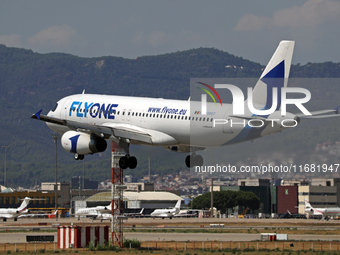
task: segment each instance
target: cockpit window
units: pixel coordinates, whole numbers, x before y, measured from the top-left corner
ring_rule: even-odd
[[[56,105],[50,110],[53,112],[57,109],[58,105],[58,103],[54,104]]]

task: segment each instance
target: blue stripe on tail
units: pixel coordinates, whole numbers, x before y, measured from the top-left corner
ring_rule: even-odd
[[[273,102],[272,101],[272,88],[274,87],[278,88],[278,98],[277,102],[278,102],[276,110],[279,110],[281,105],[281,90],[284,86],[284,71],[285,73],[284,64],[284,60],[281,62],[270,71],[261,79],[267,86],[267,101],[265,107],[262,109],[266,110],[271,108]]]

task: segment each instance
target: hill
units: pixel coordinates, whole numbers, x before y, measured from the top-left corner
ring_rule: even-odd
[[[40,109],[45,113],[52,108],[56,101],[67,95],[80,93],[84,90],[90,93],[187,99],[189,95],[189,82],[192,77],[212,78],[229,77],[233,78],[252,77],[259,77],[263,67],[259,64],[213,48],[202,48],[154,56],[145,56],[134,59],[127,59],[115,57],[82,58],[72,55],[59,53],[39,54],[29,50],[0,46],[0,105],[3,114],[1,119],[0,132],[1,145],[11,145],[7,153],[7,181],[13,186],[28,186],[38,184],[42,181],[54,181],[55,148],[51,135],[52,131],[43,124],[30,119],[31,114]],[[152,172],[163,173],[177,172],[185,168],[183,163],[184,155],[172,153],[169,159],[169,151],[137,147],[133,148],[136,156],[142,157],[134,174],[141,175],[147,172],[147,157],[152,157]],[[309,63],[305,65],[292,65],[291,76],[296,78],[303,77],[336,78],[340,77],[339,63]],[[109,149],[105,153],[86,157],[85,163],[86,175],[97,180],[110,179],[110,164]],[[82,174],[83,162],[74,161],[73,156],[63,151],[59,146],[58,154],[59,168],[58,180],[63,181],[69,181],[72,176],[76,176]],[[4,155],[4,148],[0,152],[0,168]],[[333,98],[337,98],[338,94],[332,93]]]

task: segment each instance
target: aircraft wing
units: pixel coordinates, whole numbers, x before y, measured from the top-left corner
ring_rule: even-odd
[[[98,125],[67,120],[57,118],[44,115],[42,115],[41,110],[31,116],[31,118],[47,122],[69,127],[71,129],[76,130],[80,130],[84,132],[91,132],[101,137],[105,135],[111,136],[112,135],[118,138],[124,138],[138,141],[148,143],[152,143],[151,135],[144,129],[133,125],[125,124],[106,123],[102,125]]]
[[[323,118],[338,117],[340,116],[338,111],[340,107],[340,105],[334,109],[330,109],[317,111],[310,112],[312,115],[297,114],[297,116],[301,119],[318,119]]]

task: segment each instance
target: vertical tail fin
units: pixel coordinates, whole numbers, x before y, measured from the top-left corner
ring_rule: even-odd
[[[308,212],[310,209],[314,209],[313,208],[307,199],[305,197],[305,209],[307,210],[308,208]]]
[[[271,108],[273,99],[272,89],[275,87],[278,88],[278,96],[277,100],[278,104],[276,110],[279,110],[281,105],[281,87],[287,87],[287,82],[289,75],[294,47],[295,41],[281,41],[275,52],[264,70],[260,78],[254,87],[252,100],[254,105],[258,109],[262,109],[267,110]]]
[[[26,209],[31,199],[32,198],[26,197],[25,197],[22,203],[18,209],[18,212],[20,212]]]
[[[176,209],[180,210],[181,202],[181,200],[178,200],[175,206],[175,210]]]

